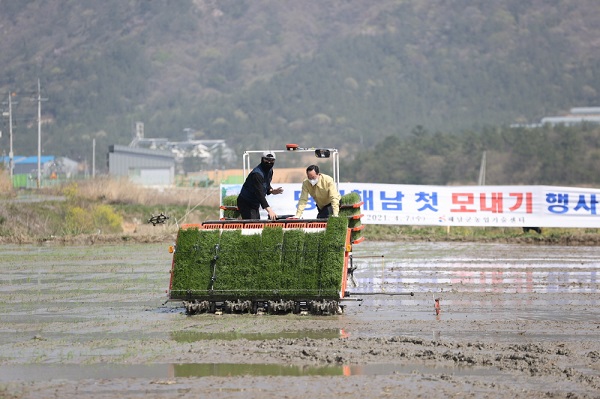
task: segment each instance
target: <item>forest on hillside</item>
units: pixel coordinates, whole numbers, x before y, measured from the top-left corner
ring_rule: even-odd
[[[354,157],[348,157],[341,165],[344,180],[347,176],[352,181],[404,184],[451,185],[478,185],[482,161],[485,152],[485,185],[543,185],[600,187],[600,126],[583,124],[571,127],[547,125],[533,128],[486,128],[479,132],[467,131],[457,134],[432,133],[420,127],[413,129],[409,137],[401,138],[390,135],[372,148],[361,151]]]
[[[418,0],[396,1],[344,0],[318,1],[182,0],[170,2],[155,0],[106,0],[102,2],[53,0],[43,2],[1,0],[0,29],[4,37],[0,44],[0,95],[14,94],[15,154],[32,155],[37,152],[37,96],[41,97],[43,153],[90,162],[93,138],[101,155],[113,144],[129,144],[135,121],[144,121],[146,136],[184,140],[184,129],[191,128],[198,139],[224,139],[239,155],[245,149],[279,147],[291,141],[304,146],[324,145],[339,148],[349,154],[362,153],[364,148],[386,147],[416,139],[415,132],[427,132],[426,137],[449,135],[462,142],[461,135],[489,135],[489,131],[504,130],[512,123],[537,122],[544,116],[563,112],[574,106],[600,105],[600,42],[591,38],[600,37],[600,10],[596,0],[527,2],[519,0],[422,1]],[[431,178],[436,181],[461,181],[473,179],[469,173]],[[8,153],[7,120],[3,118],[0,154]],[[478,166],[485,143],[473,155]],[[407,172],[410,181],[417,178],[414,172]],[[107,166],[101,162],[97,163],[101,173]],[[41,93],[37,93],[37,78],[41,83]]]

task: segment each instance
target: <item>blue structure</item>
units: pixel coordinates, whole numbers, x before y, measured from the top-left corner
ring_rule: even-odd
[[[32,188],[37,186],[37,180],[38,156],[13,156],[13,175],[12,179],[13,187],[18,188]],[[45,171],[48,171],[52,169],[52,165],[55,164],[55,156],[42,156],[40,159],[41,176],[47,177]],[[1,156],[0,161],[6,170],[8,170],[10,166],[10,158],[7,156]]]
[[[13,169],[13,175],[35,173],[37,173],[38,160],[38,156],[14,156],[13,159],[14,166]],[[44,164],[55,162],[55,156],[42,156],[40,160],[42,171],[44,170]],[[8,170],[10,160],[8,156],[1,156],[0,161],[4,164],[4,168]]]

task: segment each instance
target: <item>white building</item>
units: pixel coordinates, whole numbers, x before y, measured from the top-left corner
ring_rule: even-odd
[[[146,186],[169,186],[175,184],[175,157],[172,152],[166,151],[146,149],[117,145],[109,146],[108,160],[109,174],[112,176],[123,176],[127,177],[134,183]]]
[[[583,123],[600,123],[600,107],[577,107],[575,108],[571,108],[569,114],[562,116],[549,116],[541,119],[540,125],[545,125],[545,124],[570,126]]]

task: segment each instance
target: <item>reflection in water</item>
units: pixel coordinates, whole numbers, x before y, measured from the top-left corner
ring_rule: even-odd
[[[185,363],[181,364],[161,364],[141,365],[107,364],[73,365],[54,364],[0,365],[0,383],[11,381],[47,381],[59,379],[66,380],[130,378],[149,378],[153,379],[170,378],[197,378],[214,376],[223,377],[250,376],[338,376],[371,375],[411,374],[415,373],[432,374],[475,375],[496,373],[500,371],[493,368],[480,369],[473,367],[439,367],[431,365],[372,364],[364,365],[304,366],[273,364],[195,363]]]
[[[320,375],[325,376],[382,375],[419,373],[428,374],[451,373],[455,375],[478,375],[482,373],[490,374],[490,368],[484,371],[474,367],[440,367],[432,365],[425,365],[379,364],[324,366],[301,366],[270,364],[195,364],[179,364],[171,365],[172,371],[171,377],[195,377],[218,376],[241,376],[245,375],[258,376],[301,376]],[[494,367],[491,372],[499,372]]]
[[[352,293],[393,292],[411,291],[416,292],[437,291],[442,288],[464,292],[521,293],[593,293],[598,292],[600,263],[600,251],[592,247],[567,249],[560,247],[553,247],[534,252],[525,247],[490,244],[481,244],[472,257],[465,257],[465,245],[453,244],[452,248],[442,243],[420,244],[417,251],[412,244],[390,246],[385,243],[371,245],[369,252],[372,256],[374,249],[385,253],[385,259],[373,256],[363,257],[355,251],[356,258],[353,265],[357,267],[354,276],[357,286],[352,288]]]
[[[325,376],[340,375],[344,375],[344,366],[301,366],[274,364],[237,364],[215,363],[202,364],[202,363],[176,364],[171,366],[172,377],[195,377],[218,376],[222,377],[241,376],[300,376],[321,375]]]
[[[499,334],[493,331],[463,330],[459,333],[444,329],[445,323],[459,320],[472,321],[512,320],[521,321],[563,321],[582,322],[598,316],[600,284],[598,273],[600,269],[600,247],[540,247],[494,244],[448,243],[366,243],[356,248],[354,280],[357,284],[349,286],[351,297],[364,299],[357,306],[348,301],[346,313],[364,320],[388,321],[416,320],[441,322],[432,328],[435,340],[436,330],[442,330],[444,339],[472,337],[476,339],[493,335],[495,339],[514,340],[510,333]],[[568,341],[579,340],[584,332],[570,333],[559,338]],[[536,340],[557,339],[542,333],[526,337]],[[568,297],[569,310],[565,311],[565,296],[552,294],[593,294]],[[414,297],[392,296],[404,292],[415,292]],[[399,322],[396,335],[407,334]],[[435,298],[440,298],[440,309],[435,309]],[[476,297],[464,295],[468,293],[483,293]],[[378,252],[385,254],[385,259],[375,256]],[[360,255],[362,250],[370,256]]]
[[[505,271],[501,270],[487,271],[456,270],[450,271],[443,269],[445,265],[436,265],[435,269],[418,271],[420,273],[415,273],[409,269],[399,270],[384,277],[379,276],[367,267],[367,273],[355,272],[355,279],[358,286],[351,291],[356,293],[384,291],[389,293],[409,290],[417,292],[425,290],[419,288],[435,285],[443,285],[449,287],[461,286],[461,291],[476,292],[536,292],[540,293],[549,292],[575,292],[579,293],[598,292],[598,276],[596,270],[583,271],[549,271],[537,272],[532,270],[522,271]],[[364,276],[370,272],[373,276]]]
[[[325,329],[323,330],[311,330],[285,331],[274,333],[246,333],[239,331],[233,331],[214,333],[210,333],[198,331],[175,331],[171,333],[171,338],[177,342],[193,342],[207,340],[233,340],[244,339],[252,341],[263,340],[274,340],[282,338],[298,338],[321,339],[327,339],[344,338],[346,334],[343,330],[337,329]]]

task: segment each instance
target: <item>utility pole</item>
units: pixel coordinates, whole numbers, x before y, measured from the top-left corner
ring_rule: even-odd
[[[92,153],[93,151],[92,158],[92,178],[95,178],[95,152],[96,142],[95,138],[93,138],[92,147]]]
[[[38,122],[38,145],[37,168],[37,188],[39,189],[41,186],[41,102],[48,99],[42,99],[41,96],[40,79],[38,78],[37,86],[37,90],[38,114],[37,118]]]
[[[486,151],[483,151],[482,159],[481,161],[479,175],[478,181],[478,185],[485,185],[486,175]]]
[[[13,150],[13,135],[12,112],[12,94],[10,91],[8,95],[9,117],[9,174],[12,182],[13,173],[14,169]]]
[[[9,91],[8,96],[8,111],[3,111],[2,116],[8,118],[9,126],[9,173],[12,181],[14,167],[13,162],[14,164],[13,157],[13,129],[12,106],[13,104],[12,99],[13,93]],[[0,136],[1,138],[1,131]]]

